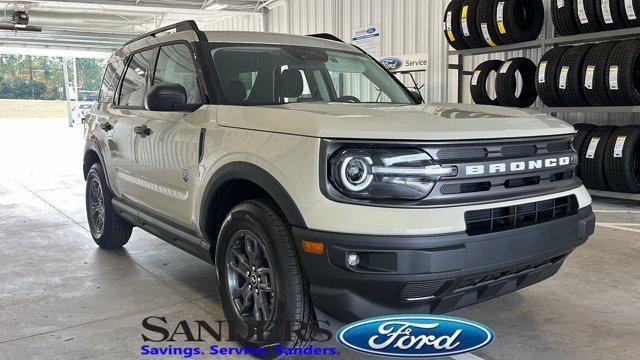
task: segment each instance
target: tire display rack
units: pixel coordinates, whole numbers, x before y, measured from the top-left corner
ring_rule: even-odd
[[[575,45],[587,43],[597,43],[609,40],[622,40],[636,38],[640,38],[640,27],[613,30],[567,36],[547,37],[547,27],[544,26],[541,33],[540,39],[526,42],[490,47],[456,50],[449,50],[447,58],[447,69],[457,71],[457,102],[461,104],[464,100],[464,77],[474,75],[473,71],[464,70],[464,57],[492,54],[531,49],[541,49],[543,54],[551,48],[563,45]],[[640,106],[571,107],[549,107],[542,105],[534,109],[554,115],[560,113],[640,113]],[[588,190],[592,196],[620,199],[640,201],[640,194],[634,194],[595,190]],[[447,85],[451,87],[450,78],[447,72]],[[457,63],[451,63],[452,56],[457,57]]]

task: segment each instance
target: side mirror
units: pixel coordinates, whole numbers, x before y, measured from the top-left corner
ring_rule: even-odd
[[[420,104],[424,103],[424,100],[421,95],[420,92],[412,90],[409,91],[412,97],[416,102]]]
[[[147,92],[145,98],[145,109],[152,111],[173,111],[185,106],[182,105],[187,104],[187,96],[185,88],[181,85],[177,84],[165,84],[161,85],[153,85]]]

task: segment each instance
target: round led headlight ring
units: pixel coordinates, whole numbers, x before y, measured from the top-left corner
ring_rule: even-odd
[[[371,174],[370,167],[373,163],[370,158],[354,157],[347,157],[342,161],[339,174],[342,186],[344,186],[347,190],[355,192],[361,191],[367,188],[371,183],[373,179],[373,175]]]

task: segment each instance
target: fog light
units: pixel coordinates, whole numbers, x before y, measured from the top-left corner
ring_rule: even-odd
[[[359,255],[355,253],[349,253],[347,256],[347,262],[348,266],[353,267],[355,267],[359,265],[360,261]]]

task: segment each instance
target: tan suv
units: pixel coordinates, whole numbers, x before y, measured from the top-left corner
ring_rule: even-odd
[[[569,253],[593,233],[595,219],[590,206],[591,199],[574,172],[578,157],[572,147],[573,127],[555,118],[527,110],[456,104],[424,104],[366,53],[329,35],[296,36],[263,33],[199,31],[193,22],[184,22],[137,38],[113,54],[106,71],[99,102],[87,117],[84,171],[87,181],[86,204],[92,235],[101,248],[117,248],[126,244],[135,225],[216,266],[221,304],[228,319],[247,323],[313,320],[317,310],[345,322],[374,316],[403,313],[441,313],[482,301],[534,284],[555,274]]]

